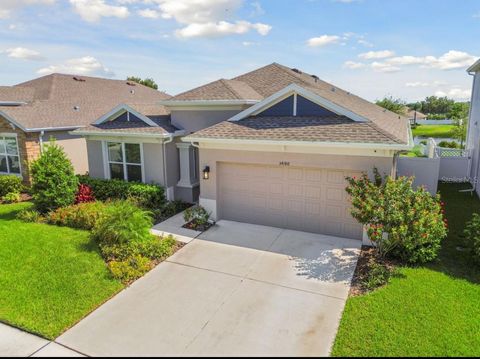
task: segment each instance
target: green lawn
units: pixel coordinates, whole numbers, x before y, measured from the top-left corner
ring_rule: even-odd
[[[440,190],[446,204],[446,212],[450,227],[450,233],[443,245],[439,260],[428,266],[417,268],[402,268],[397,277],[393,279],[389,285],[365,296],[353,297],[348,300],[333,350],[333,356],[480,356],[480,268],[474,262],[469,252],[456,250],[465,242],[461,237],[465,223],[471,216],[471,212],[480,212],[480,201],[469,194],[457,192],[465,185],[441,185]]]
[[[95,245],[90,241],[88,232],[41,224],[25,223],[15,220],[16,212],[32,205],[28,203],[11,205],[0,205],[0,320],[50,339],[56,337],[123,288],[121,283],[112,279]]]
[[[451,138],[453,134],[454,125],[417,125],[417,127],[412,130],[414,137],[423,137],[444,138]]]

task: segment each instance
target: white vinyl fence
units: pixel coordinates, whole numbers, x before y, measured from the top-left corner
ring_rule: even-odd
[[[427,146],[422,146],[423,154],[428,157],[399,157],[397,165],[397,176],[415,176],[414,187],[424,186],[430,193],[435,194],[437,190],[438,181],[462,182],[466,181],[470,167],[471,155],[470,151],[458,149],[442,148],[437,146],[433,139],[429,139]]]

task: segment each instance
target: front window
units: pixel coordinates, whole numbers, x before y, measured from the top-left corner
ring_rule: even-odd
[[[17,141],[16,137],[12,137],[0,135],[0,173],[16,174],[20,174],[20,160],[18,148]]]
[[[117,143],[113,142],[107,142],[108,158],[108,162],[111,179],[119,179],[131,182],[142,182],[142,157],[140,144]]]

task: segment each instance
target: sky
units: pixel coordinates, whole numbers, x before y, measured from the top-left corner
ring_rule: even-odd
[[[447,96],[462,101],[470,98],[472,78],[465,71],[480,55],[480,0],[0,0],[0,85],[12,85],[54,72],[123,79],[131,75],[154,78],[160,89],[173,95],[221,78],[230,78],[274,62],[315,74],[322,79],[371,101],[389,96],[415,102],[430,95]]]

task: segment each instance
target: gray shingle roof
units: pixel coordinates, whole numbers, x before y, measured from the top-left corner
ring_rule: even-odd
[[[27,105],[17,106],[0,106],[0,110],[9,116],[26,129],[72,127],[80,127],[87,126],[120,104],[130,104],[143,113],[155,115],[169,114],[169,111],[162,106],[154,104],[171,97],[169,95],[139,84],[130,83],[123,80],[114,80],[92,77],[57,74],[52,74],[11,87],[7,90],[0,89],[0,96],[4,93],[14,94],[18,92],[14,97],[20,99],[25,97],[21,91],[31,95]]]
[[[321,80],[317,77],[297,70],[293,70],[277,63],[272,64],[234,78],[233,81],[239,82],[243,83],[246,87],[259,94],[262,99],[270,96],[290,85],[294,83],[318,95],[367,119],[373,123],[380,129],[387,133],[401,143],[407,144],[409,140],[408,119],[404,117],[384,109],[370,102],[328,83]],[[174,97],[169,100],[210,100],[217,99],[218,94],[214,92],[212,83]],[[228,92],[224,91],[223,98],[228,97]],[[242,99],[249,99],[244,93]],[[239,99],[232,96],[231,99]],[[216,87],[215,91],[219,91]]]
[[[398,144],[398,140],[394,139],[391,135],[387,133],[371,122],[356,122],[343,116],[329,117],[295,117],[252,117],[238,121],[225,121],[205,129],[199,131],[187,137],[194,138],[229,139],[258,140],[299,141],[320,142],[368,143]]]
[[[90,125],[84,128],[77,130],[77,132],[81,132],[102,133],[107,132],[114,133],[137,134],[156,134],[165,135],[172,134],[180,130],[171,124],[169,115],[160,115],[158,116],[147,116],[159,126],[157,127],[151,126],[140,120],[130,122],[118,119],[97,125]]]
[[[221,79],[200,87],[199,87],[177,95],[172,98],[172,100],[180,101],[199,100],[260,100],[264,98],[247,84],[241,81]]]

